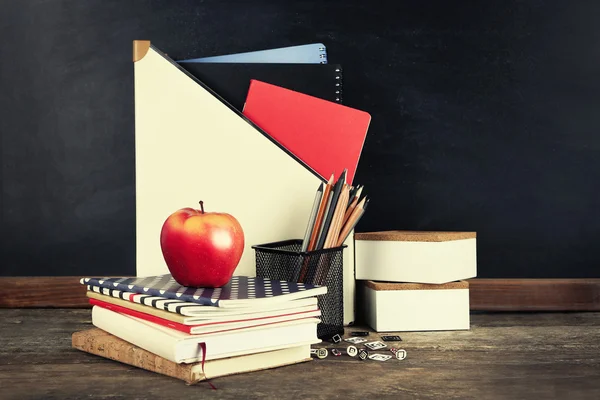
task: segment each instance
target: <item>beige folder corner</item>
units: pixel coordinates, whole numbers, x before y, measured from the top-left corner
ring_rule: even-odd
[[[136,208],[136,276],[145,276],[169,273],[161,252],[159,237],[162,224],[171,213],[183,207],[197,207],[199,200],[203,200],[206,211],[226,212],[236,217],[244,229],[246,248],[234,275],[255,276],[255,255],[252,245],[303,237],[316,189],[322,179],[276,144],[265,134],[193,77],[149,43],[134,44]],[[354,264],[353,243],[351,235],[344,255],[345,267],[345,323],[351,323],[354,318]]]

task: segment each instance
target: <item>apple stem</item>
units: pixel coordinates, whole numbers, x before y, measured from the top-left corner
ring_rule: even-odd
[[[199,201],[199,202],[201,209],[201,213],[204,214],[204,212],[203,201]]]

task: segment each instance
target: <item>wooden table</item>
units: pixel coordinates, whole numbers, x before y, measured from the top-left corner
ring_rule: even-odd
[[[600,399],[600,313],[542,314],[473,314],[471,331],[402,333],[402,346],[409,355],[404,361],[390,360],[385,362],[369,361],[362,362],[347,356],[333,357],[276,369],[214,379],[215,392],[206,383],[188,387],[183,382],[74,350],[70,346],[73,332],[91,327],[90,309],[0,309],[0,399],[137,398],[162,399],[205,398],[242,399],[265,398],[282,399],[383,398],[504,398],[508,399],[527,398]],[[371,332],[371,339],[378,335]]]

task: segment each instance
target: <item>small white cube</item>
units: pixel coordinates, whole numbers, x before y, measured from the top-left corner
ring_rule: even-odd
[[[459,281],[440,285],[424,284],[364,281],[359,284],[362,293],[365,307],[366,321],[376,332],[429,331],[456,330],[470,330],[469,284],[465,281]]]
[[[439,284],[472,278],[477,275],[476,245],[476,232],[430,232],[408,231],[385,231],[381,232],[355,233],[355,276],[357,280],[364,280]]]

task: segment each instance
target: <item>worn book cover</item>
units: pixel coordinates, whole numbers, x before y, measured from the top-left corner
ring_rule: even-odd
[[[205,361],[203,368],[201,362],[189,364],[178,364],[163,358],[97,328],[93,328],[84,331],[76,332],[72,335],[72,347],[82,351],[167,376],[182,380],[189,384],[193,384],[208,379],[224,376],[279,367],[312,360],[310,354],[310,345],[304,345],[278,350],[235,357]]]

